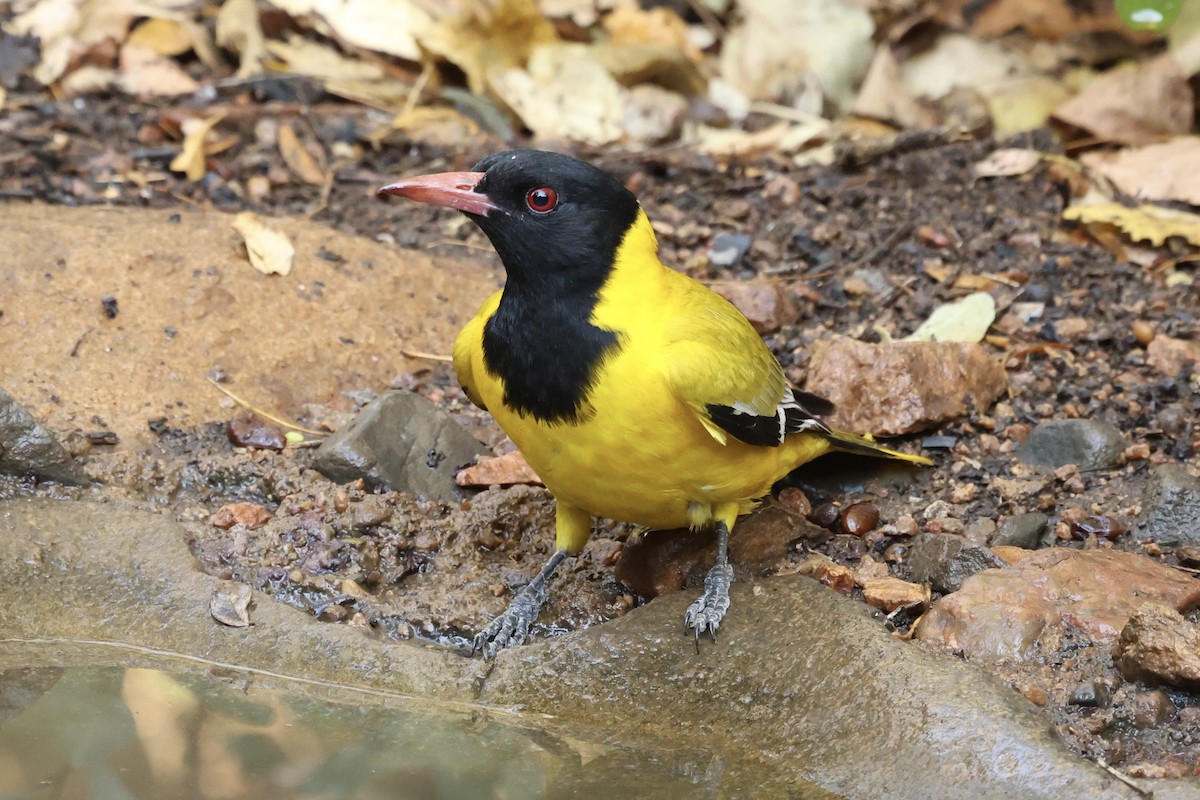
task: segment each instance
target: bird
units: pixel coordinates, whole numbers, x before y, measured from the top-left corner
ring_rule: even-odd
[[[504,612],[473,637],[474,650],[490,659],[502,649],[523,643],[548,598],[551,578],[564,560],[581,554],[598,516],[655,529],[716,527],[717,553],[700,595],[684,614],[684,632],[713,637],[729,609],[733,571],[728,561],[728,542],[738,517],[751,511],[781,477],[827,452],[840,451],[930,465],[929,459],[884,447],[870,438],[830,428],[819,418],[835,411],[829,400],[789,386],[780,364],[744,315],[726,299],[698,281],[661,263],[652,224],[634,194],[613,176],[588,163],[559,153],[524,149],[490,154],[469,171],[428,174],[388,184],[377,193],[459,210],[483,231],[500,257],[506,276],[503,288],[487,299],[455,338],[452,363],[468,400],[489,412],[534,469],[555,499],[555,551]]]

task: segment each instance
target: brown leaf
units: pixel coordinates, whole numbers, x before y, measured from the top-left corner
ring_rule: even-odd
[[[1189,132],[1195,115],[1195,99],[1187,78],[1174,56],[1169,53],[1136,65],[1124,65],[1101,75],[1075,96],[1059,106],[1053,114],[1057,119],[1106,139],[1135,144],[1156,140],[1165,135],[1181,135]]]
[[[248,608],[252,595],[251,587],[243,583],[225,580],[220,580],[217,584],[210,598],[210,614],[214,619],[223,624],[232,627],[246,627],[250,625]]]
[[[296,176],[306,183],[316,186],[323,186],[327,180],[326,173],[317,160],[301,142],[291,122],[284,122],[279,126],[278,137],[279,150],[286,164]]]
[[[519,451],[513,451],[498,457],[482,457],[473,465],[460,470],[455,477],[456,484],[465,487],[485,487],[495,485],[512,485],[516,484],[543,485],[541,480]]]
[[[225,117],[222,113],[204,120],[190,119],[183,121],[182,127],[185,137],[181,151],[172,161],[169,166],[172,171],[185,173],[189,181],[197,181],[204,177],[206,168],[205,159],[206,153],[205,146],[207,137],[217,123]]]
[[[1080,160],[1086,165],[1108,178],[1123,192],[1135,197],[1151,200],[1176,200],[1200,207],[1200,141],[1200,136],[1184,136],[1139,148],[1129,148],[1116,152],[1098,152],[1084,154]]]

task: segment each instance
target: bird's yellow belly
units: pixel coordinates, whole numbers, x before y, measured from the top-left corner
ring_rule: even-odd
[[[795,447],[752,447],[732,439],[724,446],[711,437],[692,411],[673,396],[664,381],[642,365],[634,354],[621,354],[609,363],[605,382],[595,387],[589,399],[594,412],[583,422],[548,425],[512,411],[502,401],[502,385],[488,379],[480,389],[487,407],[556,497],[594,515],[657,528],[685,527],[696,520],[696,513],[689,515],[690,503],[703,519],[706,507],[729,502],[741,503],[745,511],[797,462]]]

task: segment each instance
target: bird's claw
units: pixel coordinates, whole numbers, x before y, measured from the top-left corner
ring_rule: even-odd
[[[530,627],[537,617],[548,598],[548,591],[544,580],[535,579],[516,596],[507,610],[496,618],[474,637],[472,653],[481,652],[485,659],[492,659],[501,649],[521,645],[528,637]]]
[[[715,640],[716,631],[730,605],[729,590],[733,580],[733,569],[728,563],[715,565],[706,576],[702,595],[687,609],[684,620],[685,633],[691,630],[694,635],[696,647],[698,653],[700,636],[706,632]]]

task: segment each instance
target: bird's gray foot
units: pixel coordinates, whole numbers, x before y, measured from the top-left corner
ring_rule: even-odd
[[[507,610],[496,618],[474,637],[472,652],[481,652],[485,658],[490,659],[498,652],[507,647],[520,645],[527,639],[530,628],[548,599],[548,581],[567,554],[564,550],[558,550],[535,578],[518,593]]]
[[[685,614],[684,622],[685,634],[690,630],[694,635],[696,646],[698,653],[700,636],[706,632],[716,641],[715,633],[730,605],[729,590],[733,580],[733,570],[727,560],[729,530],[723,522],[717,524],[718,545],[716,562],[706,576],[702,595],[690,606]]]

